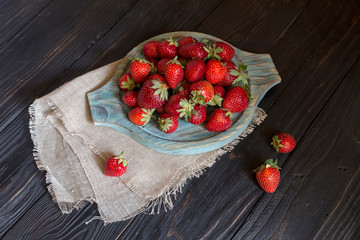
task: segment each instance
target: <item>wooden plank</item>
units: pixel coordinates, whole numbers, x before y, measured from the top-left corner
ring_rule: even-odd
[[[11,39],[18,33],[30,22],[53,2],[53,0],[39,0],[35,1],[17,0],[10,1],[1,1],[0,6],[0,30],[1,34],[0,39],[0,49]]]
[[[360,75],[360,57],[357,62],[322,110],[301,141],[293,155],[285,163],[281,172],[282,176],[282,183],[276,193],[270,196],[262,197],[258,205],[265,205],[264,210],[256,206],[248,220],[249,226],[244,225],[239,231],[235,238],[255,238],[294,239],[358,239],[359,235],[356,231],[360,226],[359,216],[360,208],[360,188],[359,184],[360,174],[360,167],[359,128],[360,116],[358,105],[354,104],[360,102],[360,83],[357,79]],[[246,227],[248,231],[241,231]],[[303,224],[307,222],[312,224]],[[334,118],[335,115],[340,117]]]
[[[205,237],[211,239],[226,238],[248,231],[258,219],[251,208],[257,206],[265,214],[277,207],[276,203],[272,204],[273,199],[258,188],[251,170],[256,168],[260,163],[268,158],[277,156],[269,144],[272,135],[278,131],[289,131],[295,134],[297,139],[301,138],[321,110],[324,102],[326,102],[341,83],[348,69],[352,66],[360,51],[358,44],[360,38],[354,34],[359,30],[359,26],[355,20],[358,15],[348,2],[340,6],[330,5],[326,10],[316,11],[326,15],[333,14],[336,19],[321,24],[312,28],[312,34],[303,36],[301,48],[305,50],[297,60],[305,63],[296,66],[299,70],[294,78],[282,79],[287,83],[285,87],[286,91],[277,99],[280,93],[272,94],[274,105],[264,104],[270,110],[268,119],[245,141],[239,144],[233,152],[223,157],[221,161],[212,167],[208,173],[194,183],[189,183],[191,189],[198,185],[205,186],[202,191],[208,193],[203,196],[197,192],[201,197],[195,194],[190,194],[191,190],[183,191],[184,198],[180,199],[171,213],[163,213],[150,219],[148,217],[138,216],[121,237],[128,239],[145,236],[146,232],[154,231],[164,237],[170,232],[174,238]],[[289,29],[296,28],[305,30],[303,18],[307,16],[307,8],[297,18]],[[287,54],[293,54],[298,53],[298,44],[295,40],[292,44],[283,45],[282,48],[287,48]],[[285,63],[290,59],[284,59],[283,70],[290,77],[293,66]],[[211,173],[217,168],[225,168],[229,172],[222,175],[218,173]],[[206,183],[215,181],[215,187],[225,188],[217,192]],[[348,4],[349,10],[338,16],[338,7],[341,9]],[[249,186],[246,190],[236,191],[234,185]],[[293,117],[300,120],[296,123],[287,119],[283,120],[282,116]],[[285,162],[289,155],[283,155],[279,158],[281,163]],[[317,30],[320,26],[324,31],[319,39]],[[286,40],[294,37],[288,31],[289,37],[286,35],[280,38]],[[322,9],[322,5],[310,5],[306,7]],[[330,82],[325,85],[321,83],[327,78],[331,78]],[[306,91],[299,93],[299,87],[306,87]],[[277,40],[275,44],[283,44],[287,41]],[[309,47],[315,39],[316,46]],[[301,36],[301,32],[296,32],[296,37]],[[254,214],[253,218],[248,218],[248,214]],[[339,63],[339,56],[341,56],[341,65],[335,63]],[[301,101],[304,97],[308,97],[307,101]],[[310,103],[311,98],[316,100]],[[262,227],[264,222],[259,223]],[[312,74],[311,79],[308,74]],[[201,212],[200,208],[205,208]]]

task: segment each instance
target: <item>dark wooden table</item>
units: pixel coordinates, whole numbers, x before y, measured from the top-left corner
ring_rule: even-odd
[[[1,67],[0,124],[0,239],[242,239],[360,239],[360,4],[358,0],[329,1],[292,0],[276,1],[256,1],[221,0],[207,1],[124,1],[106,0],[99,1],[75,0],[1,0],[0,5],[0,61]],[[32,154],[33,147],[28,128],[28,107],[35,99],[48,93],[77,76],[121,58],[137,44],[155,35],[176,30],[196,31],[214,35],[246,51],[257,53],[270,53],[282,78],[282,83],[268,92],[260,105],[269,114],[262,125],[199,178],[190,180],[178,197],[173,210],[155,215],[141,214],[127,221],[104,225],[99,219],[86,224],[92,217],[99,215],[95,204],[86,204],[83,208],[63,216],[56,204],[52,201],[45,182],[45,173],[37,169]],[[267,159],[277,157],[282,168],[280,186],[274,194],[267,194],[260,189],[251,170]],[[297,147],[292,153],[279,155],[269,145],[272,135],[279,131],[290,132],[296,137]]]

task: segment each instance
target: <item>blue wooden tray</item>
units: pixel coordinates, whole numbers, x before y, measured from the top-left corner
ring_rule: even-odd
[[[248,107],[244,112],[233,115],[233,125],[227,131],[215,133],[205,130],[204,124],[200,125],[193,125],[182,120],[179,121],[179,127],[173,134],[165,134],[160,130],[156,121],[152,120],[144,127],[137,126],[130,122],[127,116],[129,108],[121,102],[121,92],[118,86],[119,77],[127,71],[131,57],[142,56],[142,48],[147,41],[168,39],[170,36],[176,40],[186,36],[192,36],[200,40],[204,38],[216,41],[224,41],[215,37],[205,34],[194,32],[173,32],[160,35],[147,40],[137,46],[126,55],[121,62],[115,74],[105,85],[98,89],[87,94],[91,110],[91,114],[95,125],[105,126],[113,128],[129,136],[146,147],[160,152],[177,155],[186,155],[202,153],[214,150],[223,147],[232,141],[242,133],[251,121],[254,115],[257,106],[268,90],[282,81],[269,54],[255,54],[242,51],[234,47],[236,54],[233,60],[237,63],[240,62],[248,66],[247,71],[249,78],[250,91],[253,98],[249,103]]]

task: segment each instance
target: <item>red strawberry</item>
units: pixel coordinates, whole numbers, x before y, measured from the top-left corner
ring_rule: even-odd
[[[248,98],[247,93],[243,88],[239,86],[237,86],[230,88],[227,92],[222,103],[222,107],[227,109],[231,111],[232,113],[241,112],[245,110],[247,108],[248,104]]]
[[[174,117],[173,117],[167,113],[164,113],[160,115],[158,119],[158,122],[161,130],[166,133],[173,133],[178,127],[178,119]]]
[[[194,42],[198,42],[195,38],[188,36],[189,37],[185,37],[181,39],[178,41],[179,47],[179,48],[183,46],[187,45]]]
[[[214,89],[212,85],[212,84],[205,80],[198,80],[190,85],[190,89],[192,96],[192,100],[196,103],[204,104],[210,101],[213,97],[214,93]]]
[[[159,45],[160,45],[160,41],[149,41],[144,45],[143,50],[144,55],[146,58],[155,59],[159,57],[157,50]]]
[[[185,80],[181,81],[183,82],[180,82],[174,90],[174,92],[179,94],[183,96],[184,97],[188,97],[190,94],[190,87],[191,83]]]
[[[219,48],[223,49],[221,51],[216,53],[222,60],[229,61],[235,56],[235,52],[234,48],[229,45],[229,44],[222,42],[216,42],[215,44],[215,48]]]
[[[123,150],[120,155],[110,157],[106,162],[104,172],[105,175],[108,176],[118,177],[122,175],[126,172],[127,166],[128,165],[123,155]]]
[[[157,108],[156,109],[155,111],[160,114],[165,113],[165,109],[164,106],[164,105]]]
[[[272,142],[271,144],[275,149],[277,152],[284,153],[288,153],[292,151],[295,147],[296,143],[294,138],[291,134],[287,133],[279,133],[272,138]]]
[[[123,94],[122,99],[123,103],[129,107],[131,107],[132,108],[137,106],[137,103],[138,91],[128,91]]]
[[[154,111],[154,109],[147,109],[138,107],[134,107],[128,114],[128,116],[131,122],[135,124],[140,126],[144,126],[149,122]]]
[[[185,68],[185,76],[188,81],[193,82],[198,81],[196,80],[202,79],[205,73],[205,65],[204,61],[200,60],[190,60],[187,64]]]
[[[126,92],[127,91],[133,90],[134,88],[138,86],[132,78],[130,74],[131,73],[127,73],[123,75],[122,75],[119,80],[119,86],[121,90]]]
[[[162,59],[158,62],[157,67],[158,73],[164,75],[165,65],[166,67],[166,64],[172,59],[167,58],[163,58],[165,59]]]
[[[131,62],[130,67],[130,73],[136,83],[142,83],[148,75],[150,73],[151,67],[150,63],[144,59],[140,59],[136,58]]]
[[[164,74],[165,72],[165,78],[170,88],[175,89],[178,84],[183,80],[184,76],[184,71],[182,66],[178,60],[176,59],[178,58],[174,58],[174,59],[168,62],[165,68]]]
[[[157,79],[165,83],[166,81],[164,77],[162,75],[158,74],[152,74],[150,75],[146,78],[144,82],[149,80],[153,80]]]
[[[164,104],[168,98],[168,88],[169,88],[166,83],[161,81],[162,80],[155,79],[153,80],[145,81],[142,85],[142,86],[138,95],[138,105],[143,108],[150,109],[156,108],[160,106],[165,105]]]
[[[196,104],[194,107],[194,111],[192,111],[192,114],[189,118],[188,116],[188,121],[193,124],[196,125],[198,125],[202,123],[206,120],[207,114],[206,108],[205,106],[200,104]]]
[[[165,103],[164,108],[165,112],[172,116],[176,118],[178,118],[180,117],[180,113],[178,110],[182,108],[181,104],[180,106],[180,101],[183,99],[185,99],[184,96],[183,96],[179,94],[175,94],[170,96],[168,101]]]
[[[208,52],[205,50],[206,48],[205,44],[201,42],[196,42],[185,45],[179,48],[178,53],[181,57],[183,57],[187,59],[199,59],[203,60],[208,56]]]
[[[206,125],[206,129],[209,131],[213,132],[217,132],[226,130],[231,127],[232,123],[231,117],[232,119],[232,113],[229,111],[225,109],[219,108],[221,109],[216,109],[212,112],[208,121]]]
[[[157,70],[156,67],[159,61],[160,60],[156,59],[147,58],[146,60],[151,63],[153,68],[155,68],[155,70]]]
[[[237,77],[235,75],[231,74],[231,70],[236,70],[236,65],[231,61],[221,61],[225,66],[227,70],[227,73],[224,78],[219,84],[225,87],[226,87],[230,86]]]
[[[158,47],[157,51],[160,58],[168,58],[172,59],[172,58],[176,57],[177,53],[178,43],[175,41],[170,37],[169,39],[161,42]]]
[[[216,105],[220,107],[222,106],[222,102],[225,95],[226,91],[223,86],[218,85],[214,85],[214,95],[213,97],[207,104],[211,106],[216,106]]]
[[[205,73],[206,79],[207,80],[211,83],[213,84],[217,84],[221,82],[225,77],[227,73],[226,67],[222,65],[220,61],[212,59],[207,62],[206,67]]]
[[[260,186],[264,191],[268,193],[272,193],[275,192],[280,180],[280,173],[279,169],[280,169],[277,165],[277,158],[274,163],[273,161],[274,160],[270,159],[263,164],[258,168],[253,171],[256,172],[256,178]]]

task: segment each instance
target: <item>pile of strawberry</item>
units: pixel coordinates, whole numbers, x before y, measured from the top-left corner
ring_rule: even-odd
[[[214,132],[224,131],[232,126],[232,113],[242,112],[247,108],[250,96],[245,65],[231,61],[235,55],[235,50],[228,44],[220,41],[214,42],[205,39],[201,42],[192,37],[188,36],[175,41],[171,38],[163,41],[148,41],[143,48],[144,58],[134,58],[130,64],[129,71],[120,77],[119,84],[120,88],[123,92],[122,99],[124,104],[132,108],[128,114],[130,121],[136,125],[143,126],[147,124],[155,111],[159,114],[158,121],[160,129],[166,133],[173,133],[178,128],[178,119],[182,119],[196,125],[204,123],[209,113],[210,115],[206,124],[206,130]]]

